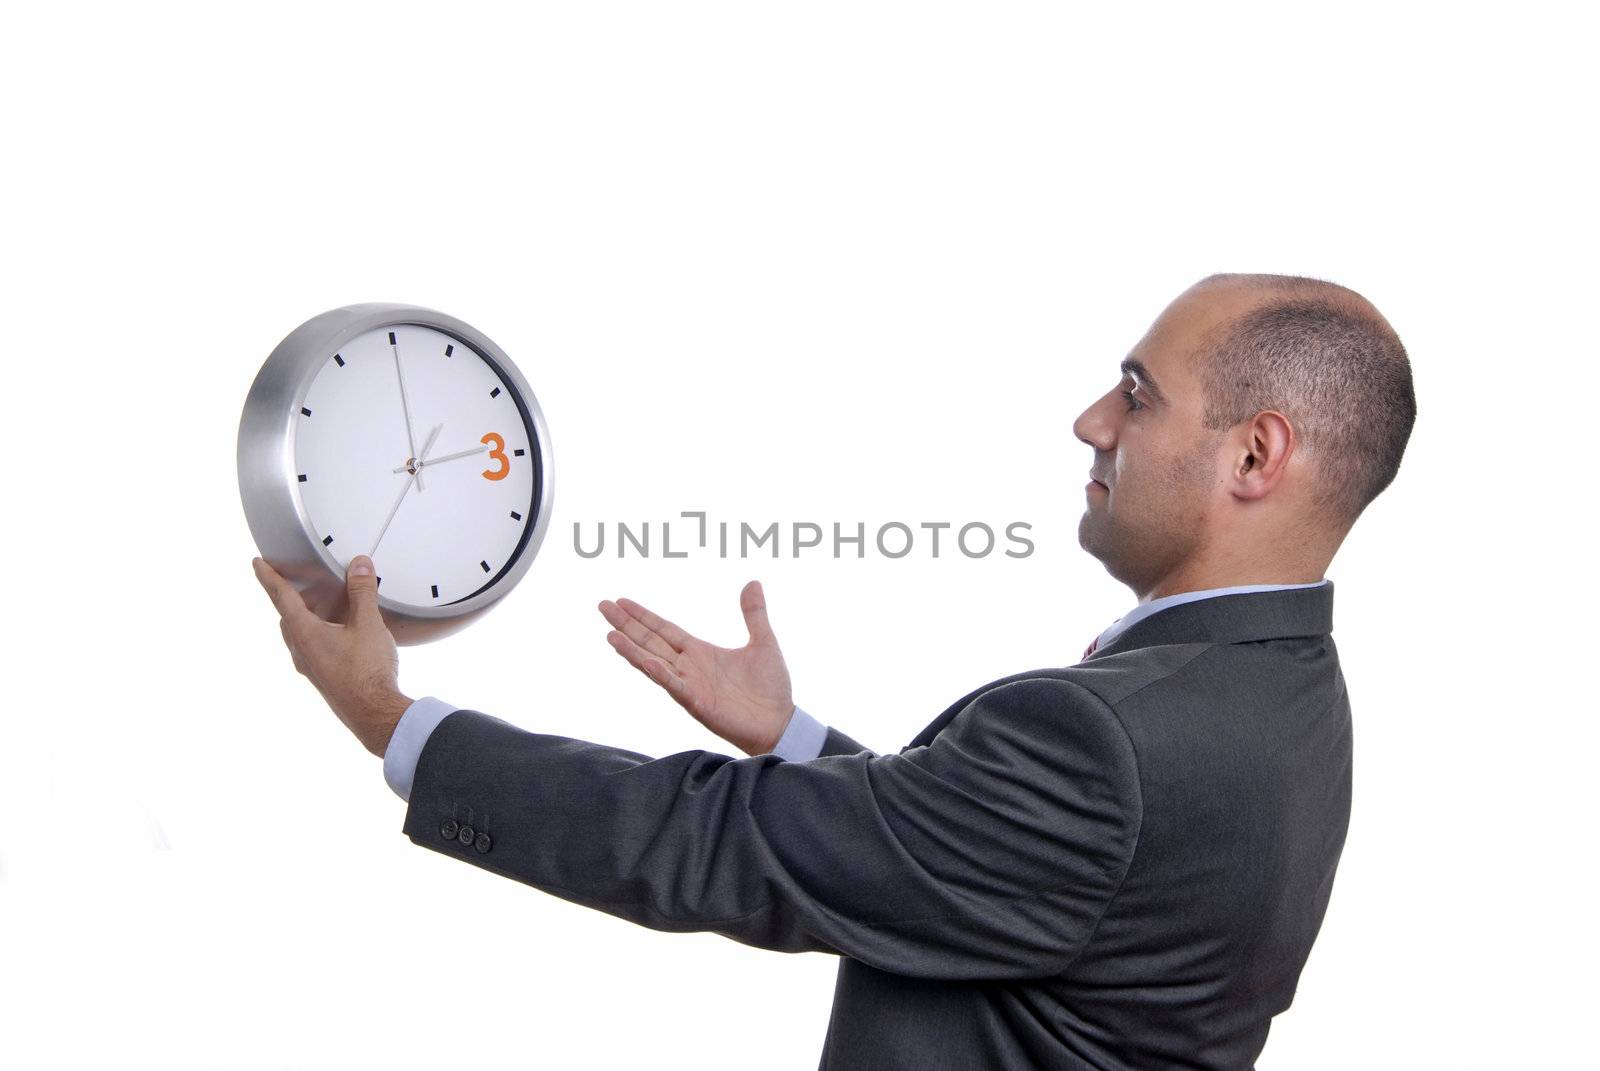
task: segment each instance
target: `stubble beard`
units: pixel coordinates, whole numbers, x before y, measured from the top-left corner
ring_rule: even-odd
[[[1204,477],[1199,466],[1193,464],[1165,466],[1158,470],[1170,474],[1147,490],[1145,511],[1138,517],[1125,517],[1113,511],[1113,493],[1108,490],[1102,503],[1087,505],[1079,525],[1079,541],[1084,550],[1100,561],[1114,578],[1139,593],[1153,589],[1162,578],[1172,575],[1187,560],[1194,556],[1203,542],[1204,498]]]

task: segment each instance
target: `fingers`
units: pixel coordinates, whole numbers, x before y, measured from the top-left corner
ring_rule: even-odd
[[[684,650],[695,638],[671,622],[651,612],[641,605],[627,598],[619,598],[615,605],[625,613],[628,618],[639,623],[648,632],[660,638],[667,645],[665,650],[651,648],[665,657]],[[612,621],[613,625],[619,627],[617,621]]]
[[[686,680],[673,672],[658,660],[652,659],[646,663],[645,670],[647,675],[677,700],[682,703],[687,703],[688,689]]]
[[[740,598],[740,605],[746,622],[751,644],[765,646],[777,646],[777,642],[769,623],[763,589],[758,580],[752,580],[743,588]]]
[[[374,624],[383,625],[382,618],[378,603],[378,588],[372,559],[365,555],[355,555],[347,567],[347,588],[349,600],[349,614],[346,622],[353,626],[366,627]]]
[[[670,662],[674,660],[678,652],[661,637],[647,629],[642,622],[628,614],[616,604],[607,600],[599,603],[599,609],[609,624],[622,633],[636,645]]]
[[[310,621],[321,621],[306,605],[302,597],[292,584],[273,569],[264,559],[258,557],[251,560],[257,578],[267,592],[286,625],[299,628]]]
[[[653,656],[623,633],[613,630],[606,637],[615,651],[632,665],[676,697],[684,695],[683,680],[661,659]]]

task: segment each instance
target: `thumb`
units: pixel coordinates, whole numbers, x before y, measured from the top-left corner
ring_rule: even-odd
[[[777,642],[768,619],[763,589],[758,580],[752,580],[742,590],[740,599],[741,607],[746,622],[751,644],[777,646]]]
[[[367,555],[358,555],[350,561],[347,571],[347,587],[350,606],[347,624],[359,626],[382,621],[378,606],[378,587],[373,561]]]

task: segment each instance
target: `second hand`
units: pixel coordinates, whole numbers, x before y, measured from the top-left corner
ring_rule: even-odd
[[[375,558],[378,546],[395,516],[413,482],[417,481],[418,476],[415,472],[407,476],[403,484],[402,489],[374,542],[372,549],[369,553],[369,557]],[[419,462],[425,457],[443,426],[442,424],[436,426],[429,435],[423,449]]]

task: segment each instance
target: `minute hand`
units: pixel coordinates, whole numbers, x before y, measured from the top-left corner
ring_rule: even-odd
[[[401,360],[395,340],[395,335],[392,331],[389,335],[391,343],[400,390],[408,437],[408,444],[413,459],[418,457],[415,443],[411,413],[406,389]],[[420,493],[424,490],[419,464],[419,471],[414,480]]]
[[[430,458],[423,461],[418,461],[417,466],[419,468],[434,466],[444,462],[484,452],[489,449],[488,443],[473,448],[435,458]],[[391,470],[395,473],[407,472],[407,466],[401,466]]]

